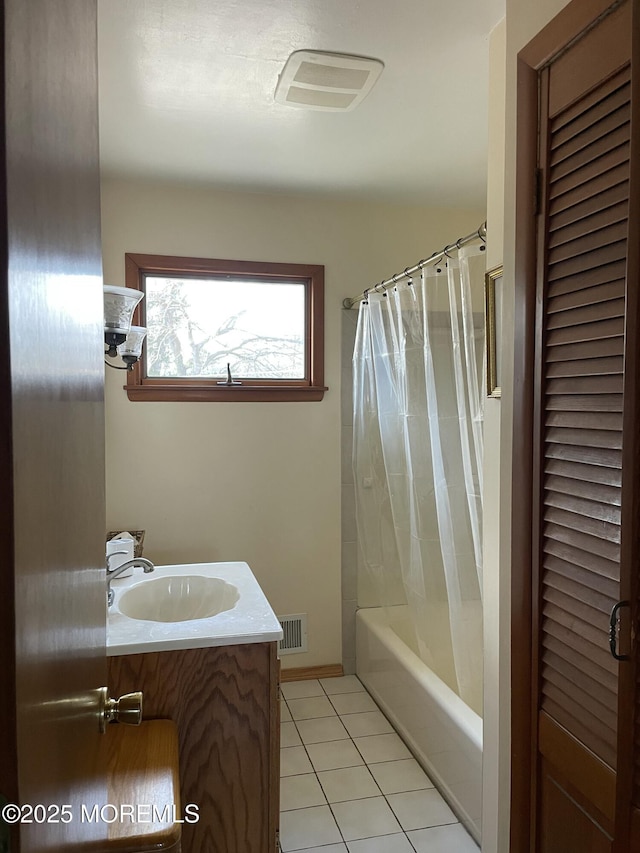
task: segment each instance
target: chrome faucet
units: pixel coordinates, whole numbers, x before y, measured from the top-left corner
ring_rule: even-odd
[[[154,571],[155,567],[151,561],[145,558],[140,557],[129,560],[114,569],[109,569],[110,558],[128,553],[124,551],[117,551],[107,555],[106,560],[107,582],[107,596],[108,606],[112,606],[115,595],[111,586],[111,582],[129,568],[140,566],[143,568],[144,573],[149,573]]]

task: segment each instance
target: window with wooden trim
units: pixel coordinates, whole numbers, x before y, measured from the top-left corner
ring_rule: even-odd
[[[324,266],[314,265],[250,262],[136,254],[126,254],[126,285],[145,292],[134,322],[148,329],[142,358],[128,376],[127,390],[130,401],[318,401],[324,396]]]

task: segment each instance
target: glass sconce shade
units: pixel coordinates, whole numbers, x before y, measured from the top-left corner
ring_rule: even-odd
[[[136,306],[144,296],[143,292],[130,288],[104,285],[104,324],[105,334],[114,335],[127,335],[131,326],[132,317]]]
[[[139,359],[142,353],[143,342],[147,332],[146,328],[137,326],[131,326],[126,338],[124,342],[117,347],[117,351],[120,356],[124,358],[132,356],[135,360]]]

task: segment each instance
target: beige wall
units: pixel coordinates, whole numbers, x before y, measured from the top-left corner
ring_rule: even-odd
[[[489,264],[504,262],[504,277],[502,371],[502,399],[489,404],[486,422],[487,433],[500,439],[486,443],[485,462],[486,507],[499,504],[499,512],[488,511],[485,522],[485,720],[483,832],[483,853],[507,853],[509,834],[510,716],[510,617],[511,466],[513,414],[513,345],[514,311],[513,290],[508,286],[515,276],[515,186],[516,60],[518,52],[567,4],[566,0],[506,0],[506,21],[495,30],[491,42],[491,70],[492,116],[499,99],[504,96],[504,152],[500,143],[502,130],[498,119],[493,123],[488,188]],[[500,173],[499,160],[504,155],[504,173]]]
[[[322,403],[129,403],[122,387],[122,374],[107,370],[107,528],[146,528],[145,554],[159,564],[242,559],[250,564],[277,613],[309,613],[309,653],[284,657],[283,665],[300,666],[335,663],[341,660],[340,558],[341,554],[340,343],[342,300],[476,228],[485,217],[482,211],[448,211],[311,198],[212,192],[196,188],[106,180],[103,186],[103,242],[105,282],[123,284],[124,252],[324,264],[326,279],[326,384],[330,387]]]

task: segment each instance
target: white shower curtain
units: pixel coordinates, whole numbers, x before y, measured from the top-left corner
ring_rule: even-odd
[[[363,561],[381,607],[407,602],[419,655],[474,709],[481,712],[482,676],[481,540],[483,415],[484,321],[483,311],[484,259],[480,244],[464,247],[445,263],[429,266],[410,284],[404,282],[383,293],[371,293],[360,308],[354,355],[354,445],[353,454],[357,523]]]

